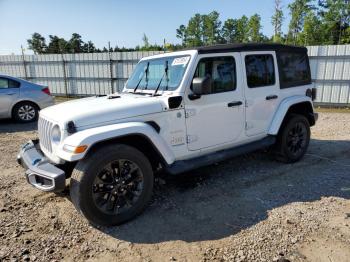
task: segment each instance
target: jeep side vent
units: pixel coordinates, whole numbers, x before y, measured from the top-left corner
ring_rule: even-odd
[[[182,96],[173,96],[175,97],[171,97],[168,99],[169,109],[171,109],[177,108],[181,105],[182,101]]]

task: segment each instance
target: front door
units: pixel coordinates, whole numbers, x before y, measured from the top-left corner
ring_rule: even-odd
[[[198,77],[211,77],[211,85],[210,89],[198,99],[192,100],[186,95],[185,98],[186,119],[188,150],[198,150],[217,146],[237,140],[244,130],[244,102],[242,86],[242,77],[238,70],[240,67],[240,58],[239,53],[230,53],[232,54],[208,55],[199,55],[197,59],[197,64],[193,78]],[[189,89],[187,94],[192,92]]]
[[[246,103],[246,136],[259,136],[266,135],[277,108],[280,103],[280,91],[278,77],[278,69],[276,59],[275,52],[269,52],[246,52],[242,53],[242,61],[244,64],[245,78],[244,76]]]
[[[16,99],[18,98],[19,94],[19,88],[13,83],[15,82],[11,80],[6,78],[0,77],[0,117],[8,117],[10,113],[11,108]]]

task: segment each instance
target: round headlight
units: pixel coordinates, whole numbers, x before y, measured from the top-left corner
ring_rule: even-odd
[[[60,129],[58,125],[55,125],[52,129],[51,138],[52,142],[57,145],[58,144],[60,143],[61,139],[61,133]]]

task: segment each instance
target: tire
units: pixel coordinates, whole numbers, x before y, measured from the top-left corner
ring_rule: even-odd
[[[297,115],[293,114],[288,117],[287,121],[283,124],[281,129],[278,135],[277,140],[275,147],[275,158],[279,161],[287,163],[293,163],[299,161],[305,154],[307,150],[309,144],[310,138],[310,125],[308,121],[305,117],[301,115]]]
[[[39,107],[35,104],[31,102],[21,102],[14,106],[12,113],[14,119],[18,122],[23,123],[27,123],[36,121],[38,118]]]
[[[79,211],[94,225],[110,226],[119,225],[132,219],[141,213],[149,203],[152,195],[154,179],[151,165],[148,159],[138,150],[130,146],[121,144],[115,144],[100,148],[95,151],[90,153],[88,157],[78,163],[72,173],[70,185],[70,193],[71,199],[75,207]],[[136,191],[131,193],[132,189]],[[127,180],[128,176],[132,177]],[[109,188],[113,185],[113,189]]]

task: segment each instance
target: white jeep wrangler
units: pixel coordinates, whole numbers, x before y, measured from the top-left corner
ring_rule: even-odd
[[[306,48],[269,44],[240,44],[236,45],[221,45],[163,54],[144,58],[138,63],[122,92],[101,97],[92,97],[59,104],[41,111],[38,123],[39,140],[29,142],[21,148],[17,161],[27,169],[25,176],[30,184],[43,191],[63,191],[70,178],[70,195],[75,206],[92,224],[115,225],[128,221],[140,213],[147,206],[152,194],[155,171],[161,168],[167,172],[174,175],[262,148],[271,147],[278,160],[291,163],[300,160],[307,150],[310,138],[310,127],[318,120],[312,102],[317,92],[312,86],[308,57]]]

